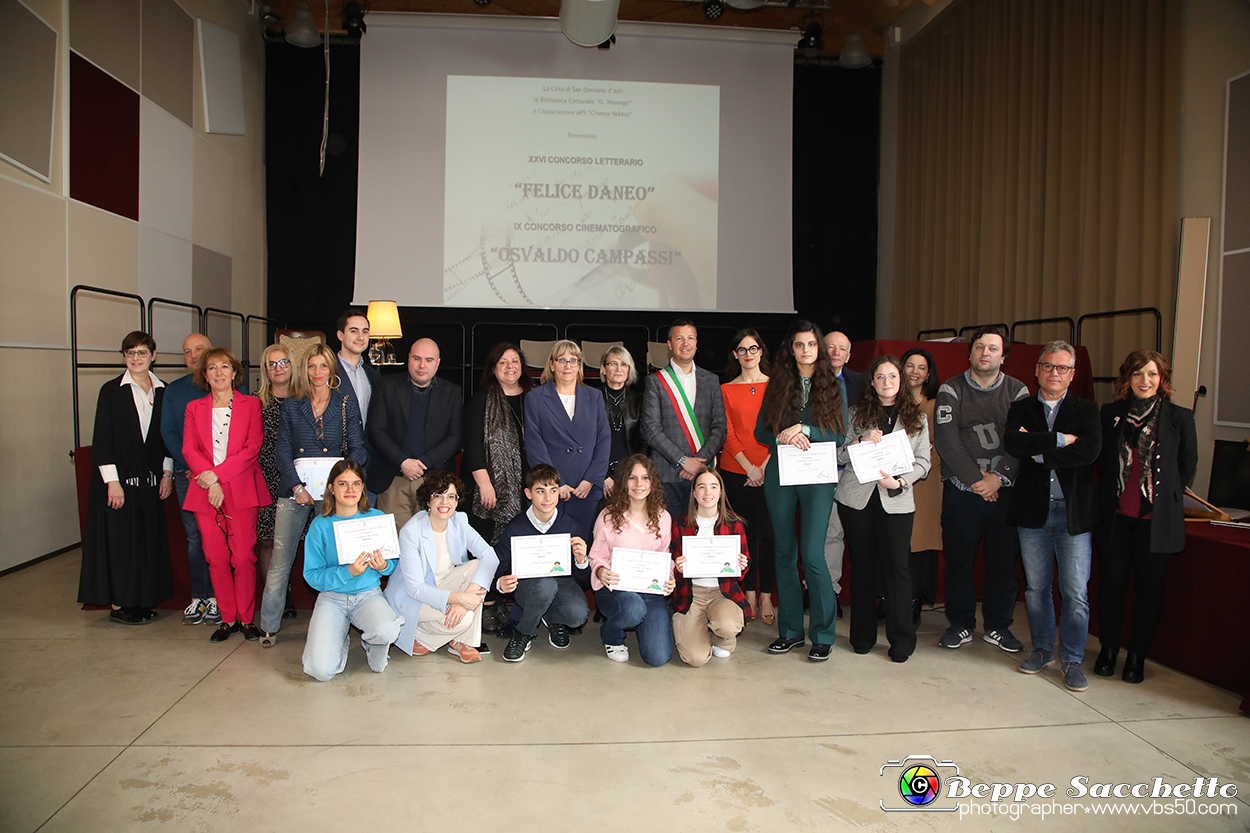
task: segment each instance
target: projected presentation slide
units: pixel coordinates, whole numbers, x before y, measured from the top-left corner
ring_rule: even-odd
[[[720,86],[675,83],[451,75],[446,78],[446,127],[443,274],[443,304],[457,306],[716,309],[717,300]]]

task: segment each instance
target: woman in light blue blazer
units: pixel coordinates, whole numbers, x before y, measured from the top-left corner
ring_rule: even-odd
[[[525,398],[525,448],[529,466],[548,464],[556,468],[561,476],[562,512],[567,512],[577,522],[583,538],[590,540],[599,500],[602,496],[611,449],[611,434],[602,393],[583,384],[583,364],[581,348],[574,342],[562,339],[553,346],[541,378],[541,386],[531,391]]]
[[[910,545],[915,504],[911,486],[928,474],[930,467],[930,442],[927,419],[914,398],[903,388],[904,374],[902,362],[892,355],[878,356],[869,367],[850,416],[846,445],[839,448],[839,461],[848,464],[852,446],[863,443],[880,443],[890,434],[903,434],[914,459],[911,470],[894,475],[878,469],[879,477],[862,484],[850,465],[840,476],[835,495],[851,558],[851,606],[850,643],[856,654],[867,654],[877,642],[876,577],[880,573],[885,592],[886,635],[890,645],[889,656],[895,662],[906,662],[916,647],[916,628],[912,617],[910,563]]]
[[[410,656],[426,656],[447,645],[449,652],[465,663],[480,661],[481,625],[481,604],[498,568],[498,559],[490,545],[470,525],[466,514],[456,511],[464,486],[451,472],[436,470],[427,473],[415,497],[428,508],[412,517],[399,533],[400,559],[384,593],[394,611],[405,619],[395,645]]]

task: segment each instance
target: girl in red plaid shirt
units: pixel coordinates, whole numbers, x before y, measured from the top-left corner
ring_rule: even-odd
[[[713,657],[728,658],[736,646],[736,639],[751,608],[737,580],[749,567],[748,545],[742,520],[730,509],[720,472],[705,466],[695,478],[686,515],[674,522],[670,545],[676,569],[672,624],[675,645],[682,661],[693,667],[703,666]],[[735,575],[691,578],[684,575],[687,560],[684,554],[682,540],[687,537],[707,537],[711,536],[733,536],[737,537],[736,558],[725,565],[738,567]]]

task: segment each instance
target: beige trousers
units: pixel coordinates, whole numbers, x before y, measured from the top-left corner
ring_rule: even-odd
[[[474,648],[481,644],[481,607],[467,613],[455,628],[449,628],[444,625],[445,613],[428,605],[422,605],[415,628],[415,641],[433,652],[452,641],[460,642]],[[475,559],[470,559],[463,564],[455,566],[438,588],[452,592],[464,592],[473,579],[480,562]]]
[[[693,667],[699,667],[707,663],[712,655],[712,646],[715,645],[731,652],[736,648],[736,636],[742,631],[744,624],[743,610],[734,602],[724,596],[719,587],[712,588],[693,586],[691,606],[687,612],[672,614],[672,626],[675,645],[682,661]]]
[[[417,490],[423,482],[424,478],[420,477],[412,481],[401,475],[395,477],[386,491],[378,495],[377,508],[382,512],[394,515],[397,529],[402,530],[403,526],[418,512],[428,507],[417,505],[416,494]]]

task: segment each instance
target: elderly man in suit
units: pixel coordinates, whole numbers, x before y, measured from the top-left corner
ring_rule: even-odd
[[[652,450],[652,458],[661,477],[669,511],[676,518],[686,510],[693,479],[704,465],[713,466],[726,437],[727,423],[718,378],[714,374],[695,365],[694,358],[697,348],[697,329],[691,320],[679,319],[670,326],[667,343],[671,359],[668,366],[646,378],[642,422],[644,440]]]
[[[1055,661],[1056,624],[1052,589],[1057,568],[1062,605],[1058,652],[1066,688],[1083,692],[1088,685],[1081,667],[1088,634],[1089,612],[1087,589],[1091,567],[1091,537],[1098,503],[1092,467],[1101,450],[1101,428],[1097,404],[1068,393],[1075,374],[1075,350],[1066,342],[1056,341],[1046,344],[1037,362],[1038,394],[1014,402],[1008,411],[1004,439],[1005,450],[1021,462],[1007,521],[1016,526],[1027,583],[1026,604],[1034,650],[1018,667],[1023,673],[1036,674]]]
[[[376,452],[367,469],[367,487],[378,495],[378,509],[394,515],[399,529],[425,506],[418,505],[416,494],[427,471],[437,469],[451,471],[455,455],[462,449],[462,422],[463,400],[460,386],[435,376],[441,360],[439,346],[432,339],[420,338],[414,342],[408,354],[406,374],[383,377],[370,402],[367,434]]]

